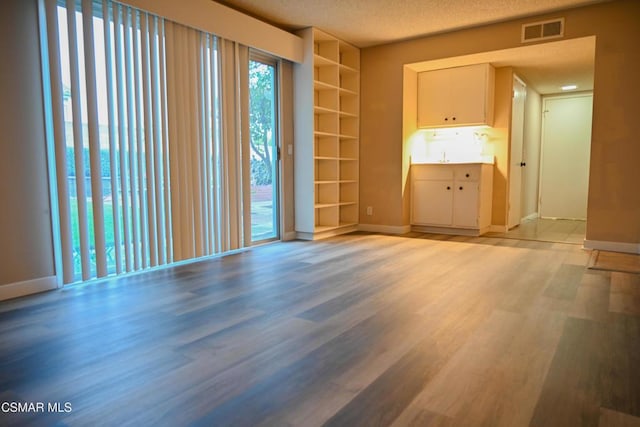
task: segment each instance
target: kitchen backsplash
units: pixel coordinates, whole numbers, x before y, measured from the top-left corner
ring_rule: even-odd
[[[489,127],[464,127],[460,128],[426,129],[417,131],[411,138],[410,142],[411,158],[411,163],[458,162],[482,162],[494,158],[494,144],[492,143],[493,129]]]

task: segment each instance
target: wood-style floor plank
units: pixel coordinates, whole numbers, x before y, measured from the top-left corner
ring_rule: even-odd
[[[414,233],[399,237],[360,232],[319,241],[277,243],[185,265],[56,291],[0,303],[0,402],[69,402],[74,410],[68,413],[0,413],[0,425],[98,425],[373,426],[505,426],[634,425],[640,414],[640,283],[637,275],[587,270],[588,252],[573,244],[507,238],[454,236]],[[568,224],[544,223],[545,233],[572,233]]]

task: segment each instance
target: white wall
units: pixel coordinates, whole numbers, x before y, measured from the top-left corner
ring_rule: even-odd
[[[522,169],[522,186],[521,215],[523,218],[538,212],[539,180],[542,113],[542,99],[540,94],[530,87],[527,87],[525,110],[523,159],[526,163],[526,167]]]
[[[0,114],[0,198],[2,205],[0,212],[0,288],[4,285],[34,281],[55,275],[46,154],[45,134],[39,42],[37,0],[2,0],[0,18]],[[5,293],[0,289],[0,298]]]

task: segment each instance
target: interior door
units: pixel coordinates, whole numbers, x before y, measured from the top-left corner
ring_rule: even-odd
[[[541,217],[554,218],[586,219],[590,153],[593,95],[589,94],[564,97],[555,97],[545,98],[543,104],[542,157],[541,161],[540,206],[539,210]]]
[[[508,228],[510,229],[520,224],[521,216],[522,169],[526,164],[523,158],[524,123],[526,92],[526,86],[521,80],[514,76],[512,107],[511,142],[510,146],[509,191]]]

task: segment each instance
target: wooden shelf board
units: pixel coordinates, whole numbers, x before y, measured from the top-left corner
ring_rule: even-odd
[[[332,66],[341,65],[329,58],[320,55],[316,53],[314,53],[314,66],[318,66],[322,67],[327,66]]]
[[[358,93],[344,88],[338,88],[340,92],[340,95],[345,95],[358,96]]]
[[[336,86],[332,85],[331,84],[316,80],[314,80],[314,89],[317,90],[336,90],[340,89]]]
[[[338,160],[338,157],[328,156],[314,156],[314,159],[317,160]]]
[[[335,184],[339,182],[336,180],[317,180],[313,182],[316,184]]]
[[[318,203],[314,205],[314,208],[317,209],[333,208],[338,206],[338,204],[336,203]]]
[[[338,114],[342,115],[342,113],[336,110],[331,109],[329,108],[318,106],[314,106],[314,112],[317,114]]]
[[[338,111],[338,114],[342,117],[347,117],[356,118],[359,116],[356,114],[343,111]]]
[[[340,135],[336,133],[324,132],[318,131],[314,131],[314,136],[324,136],[335,137],[339,137]]]
[[[345,71],[351,73],[356,74],[360,71],[350,66],[341,63],[339,64],[340,68],[340,71]]]

